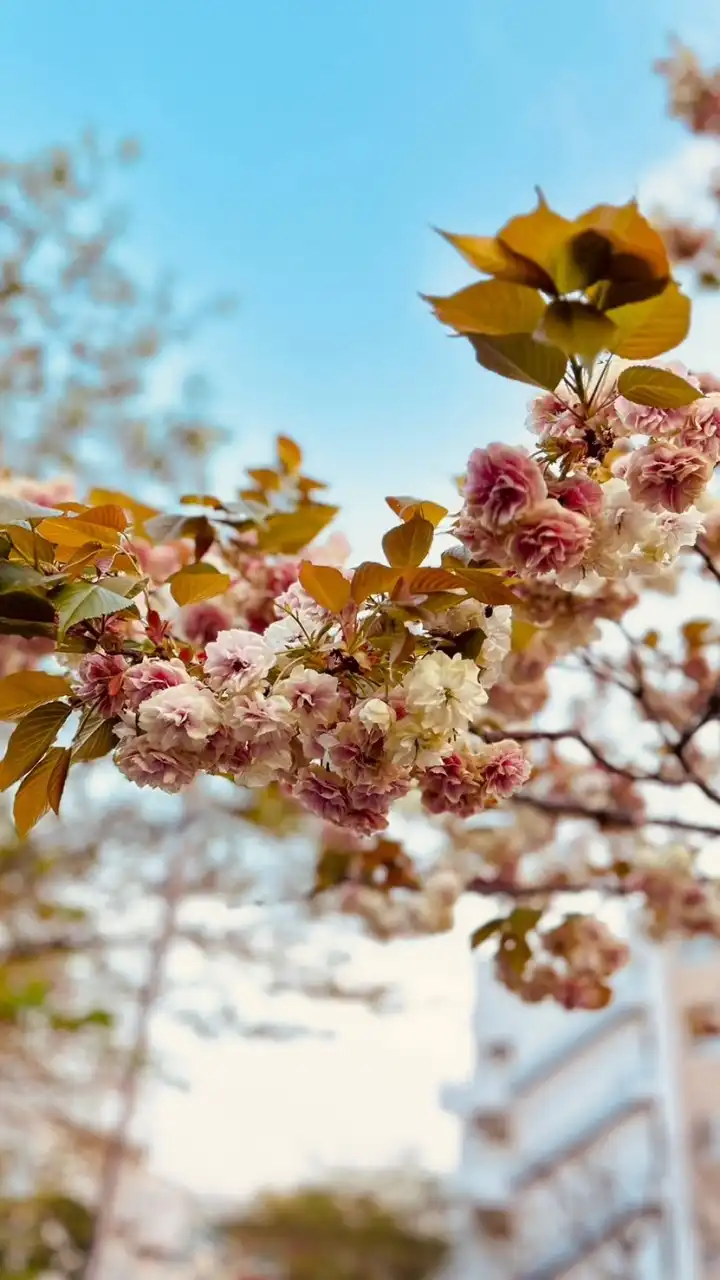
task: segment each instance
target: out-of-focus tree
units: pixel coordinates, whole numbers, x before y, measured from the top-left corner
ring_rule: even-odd
[[[241,1215],[224,1224],[220,1231],[232,1258],[232,1248],[266,1266],[271,1266],[288,1280],[426,1280],[436,1274],[448,1251],[447,1236],[443,1228],[440,1196],[432,1185],[418,1185],[401,1206],[373,1192],[346,1185],[340,1180],[329,1185],[303,1187],[291,1192],[266,1194]]]
[[[132,474],[140,487],[154,481],[202,483],[205,460],[227,434],[209,415],[207,383],[197,375],[172,376],[172,364],[206,320],[229,310],[231,302],[221,299],[183,310],[170,275],[156,280],[135,267],[124,238],[128,218],[117,199],[120,177],[139,158],[139,145],[131,138],[106,148],[89,132],[73,144],[54,146],[23,159],[0,157],[0,414],[3,422],[0,464],[22,471],[31,463],[34,475],[60,467],[70,469],[75,477],[97,479],[99,471]],[[159,372],[173,385],[160,388]]]

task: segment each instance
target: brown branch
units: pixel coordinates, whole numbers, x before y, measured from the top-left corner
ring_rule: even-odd
[[[540,811],[559,818],[574,818],[595,821],[601,826],[640,830],[650,826],[657,826],[720,839],[720,827],[681,819],[646,816],[639,818],[622,811],[605,808],[599,809],[591,809],[579,802],[567,801],[554,801],[521,793],[513,797],[512,804],[533,807]]]
[[[485,740],[489,742],[498,742],[510,737],[519,742],[543,741],[556,742],[573,740],[583,747],[600,766],[610,772],[634,782],[665,782],[658,773],[640,773],[629,768],[615,765],[606,758],[597,746],[590,741],[579,730],[573,729],[546,731],[534,730],[521,730],[504,733],[493,731],[483,733]]]

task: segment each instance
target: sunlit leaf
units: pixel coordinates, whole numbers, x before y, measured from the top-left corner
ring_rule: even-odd
[[[12,674],[0,679],[0,720],[14,720],[19,719],[35,708],[55,701],[72,693],[72,683],[64,676],[51,674],[39,671],[23,671]]]
[[[616,331],[613,322],[591,305],[578,301],[555,300],[547,307],[536,337],[542,335],[548,342],[559,348],[566,356],[575,355],[592,360],[600,351],[611,349]]]
[[[129,495],[119,491],[96,488],[90,492],[90,502],[95,505],[111,504],[120,506],[127,512],[131,519],[135,530],[139,535],[143,533],[145,522],[158,515],[157,509],[137,501]]]
[[[369,597],[375,595],[382,595],[390,592],[401,576],[401,571],[382,564],[371,562],[363,562],[354,571],[351,587],[351,594],[353,601],[357,604],[361,604]]]
[[[0,790],[5,790],[21,778],[38,763],[52,744],[59,730],[71,713],[71,708],[67,703],[56,701],[37,706],[18,723],[9,740],[5,755],[0,765]]]
[[[418,570],[411,574],[406,573],[402,576],[413,594],[426,594],[456,590],[464,586],[453,574],[442,568],[435,568],[431,567]],[[460,597],[455,602],[459,603]]]
[[[276,444],[278,458],[286,474],[294,474],[298,472],[302,464],[303,456],[302,451],[295,441],[288,437],[281,435],[277,437]]]
[[[553,283],[547,273],[535,263],[512,252],[496,238],[470,235],[457,235],[438,229],[440,234],[477,270],[496,278],[552,292]]]
[[[529,646],[538,632],[538,628],[526,621],[517,617],[513,617],[511,627],[511,646],[513,652],[524,652]]]
[[[618,381],[618,389],[623,396],[634,403],[669,409],[685,406],[702,396],[702,392],[681,377],[669,371],[645,365],[627,367],[620,375]]]
[[[217,510],[224,510],[225,507],[221,500],[212,495],[195,493],[181,496],[179,500],[182,505],[202,506]]]
[[[574,221],[577,227],[597,230],[608,237],[614,248],[610,264],[610,280],[618,282],[651,279],[668,279],[670,272],[667,250],[663,238],[640,212],[634,200],[622,206],[596,205]]]
[[[618,331],[612,349],[616,355],[630,359],[649,359],[667,352],[684,340],[689,330],[691,307],[689,299],[682,294],[676,284],[671,281],[661,293],[645,301],[611,309],[606,313],[616,326]]]
[[[52,748],[24,779],[18,789],[14,800],[13,814],[16,830],[21,837],[25,836],[50,809],[58,813],[70,763],[70,750],[62,748]]]
[[[97,543],[114,547],[119,544],[120,536],[119,530],[111,525],[95,524],[81,516],[65,516],[41,521],[37,528],[39,534],[53,544],[66,547],[79,547],[88,543]],[[101,512],[108,509],[98,508]],[[113,508],[120,512],[121,508]]]
[[[505,918],[494,918],[473,931],[470,938],[470,945],[473,950],[489,939],[503,930],[507,922]]]
[[[519,334],[496,337],[474,334],[468,334],[468,340],[473,347],[478,362],[486,368],[507,378],[551,390],[555,390],[565,374],[567,358],[560,349],[544,342],[538,342],[527,334]]]
[[[458,585],[462,585],[469,594],[479,601],[493,606],[497,605],[512,604],[516,602],[515,594],[510,586],[505,583],[502,578],[490,571],[459,566],[454,575]]]
[[[132,602],[122,595],[97,584],[82,582],[76,582],[60,589],[54,597],[53,601],[59,617],[60,627],[63,632],[83,621],[111,616],[125,610],[134,609]]]
[[[387,497],[385,500],[390,509],[404,521],[408,521],[415,515],[419,515],[432,523],[435,528],[448,514],[448,509],[434,502],[417,499],[407,496]]]
[[[382,546],[389,564],[394,567],[419,566],[430,551],[434,537],[434,528],[431,522],[418,515],[414,515],[410,520],[388,531],[382,539]]]
[[[53,547],[47,540],[39,536],[36,529],[27,528],[22,525],[12,525],[9,530],[9,535],[12,545],[24,559],[32,564],[38,563],[52,565],[53,561]]]
[[[514,217],[502,228],[497,237],[503,246],[538,265],[551,280],[555,281],[558,263],[562,257],[563,250],[573,231],[573,223],[551,210],[543,198],[539,197],[537,208],[530,213]]]
[[[304,505],[292,512],[275,514],[269,517],[259,532],[258,545],[261,550],[270,553],[295,554],[307,547],[330,523],[338,512],[338,507],[314,503]]]
[[[322,607],[333,613],[340,613],[350,600],[351,584],[337,568],[328,566],[316,565],[308,561],[303,561],[300,569],[299,580],[306,592]]]
[[[80,762],[89,762],[103,757],[115,748],[117,741],[114,730],[114,722],[109,720],[93,716],[82,723],[73,741],[72,750],[73,761]]]
[[[169,580],[171,594],[176,603],[182,606],[210,599],[224,593],[231,584],[230,576],[217,570],[214,566],[203,562],[199,562],[182,568],[172,575]]]
[[[471,285],[447,297],[426,296],[425,300],[431,305],[437,318],[442,322],[462,333],[477,333],[489,335],[502,335],[534,332],[545,312],[545,302],[536,290],[504,281],[492,280]]]

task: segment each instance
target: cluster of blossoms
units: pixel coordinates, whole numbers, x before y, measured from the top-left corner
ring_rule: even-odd
[[[550,998],[568,1010],[594,1010],[604,1007],[613,997],[609,981],[630,959],[629,947],[617,939],[601,920],[573,913],[565,917],[559,925],[539,933],[540,945],[529,963],[522,966],[517,965],[517,950],[523,943],[509,935],[498,950],[495,963],[498,975],[506,986],[518,993],[526,1003],[537,1003]]]
[[[672,564],[684,546],[693,546],[704,525],[701,505],[720,454],[720,393],[711,390],[683,408],[663,409],[635,404],[611,388],[605,390],[600,407],[587,409],[567,390],[541,396],[531,405],[530,424],[540,440],[536,458],[523,449],[496,443],[471,454],[464,494],[464,507],[456,528],[457,536],[474,559],[494,562],[537,584],[551,584],[593,595],[607,584],[636,574],[649,579]],[[688,375],[687,382],[702,391],[702,379]]]
[[[259,787],[279,781],[304,808],[328,821],[366,836],[387,826],[389,806],[416,785],[429,812],[467,816],[510,796],[529,777],[530,767],[523,750],[511,740],[487,744],[470,731],[488,700],[488,689],[509,646],[509,608],[462,610],[458,619],[432,620],[435,631],[424,636],[426,651],[393,681],[381,650],[373,648],[372,609],[350,609],[342,619],[324,610],[296,583],[274,599],[275,619],[261,631],[235,627],[223,630],[197,650],[181,649],[182,657],[139,657],[97,650],[80,662],[76,690],[79,701],[114,723],[119,744],[115,757],[119,770],[138,785],[179,792],[201,772],[228,777],[242,786]],[[448,634],[441,627],[463,633],[469,613],[478,614],[487,632],[478,661],[434,647],[434,637]]]

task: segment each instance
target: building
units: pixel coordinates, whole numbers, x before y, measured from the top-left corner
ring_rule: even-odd
[[[658,948],[636,937],[633,963],[618,978],[613,1005],[599,1013],[570,1013],[550,1005],[525,1006],[498,984],[485,960],[478,959],[477,1001],[474,1012],[475,1072],[471,1081],[445,1090],[444,1102],[462,1121],[461,1159],[451,1190],[463,1209],[453,1259],[444,1280],[689,1280],[720,1279],[720,1012],[712,1014],[712,1000],[720,1001],[720,949]],[[715,1233],[716,1263],[710,1262],[710,1226]]]

